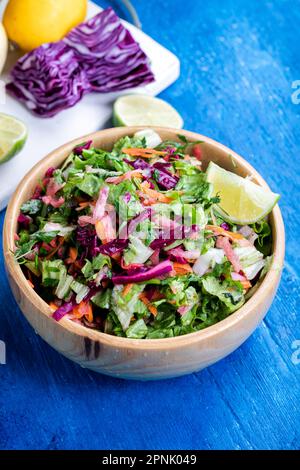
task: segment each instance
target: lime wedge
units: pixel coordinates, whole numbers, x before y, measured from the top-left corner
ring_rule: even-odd
[[[26,141],[27,137],[27,129],[24,123],[17,119],[12,116],[0,113],[0,164],[7,161],[20,152],[24,145]]]
[[[206,171],[207,181],[213,185],[213,196],[218,194],[221,200],[219,204],[215,206],[217,211],[226,221],[240,225],[242,225],[254,223],[266,216],[273,208],[279,199],[279,195],[263,188],[246,178],[241,177],[220,167],[211,161]]]
[[[115,101],[113,109],[113,122],[114,126],[160,126],[180,129],[183,125],[183,121],[180,115],[170,104],[160,99],[148,96],[136,94],[137,95],[128,95],[120,97]]]

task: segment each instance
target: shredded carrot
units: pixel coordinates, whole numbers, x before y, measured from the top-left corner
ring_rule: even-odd
[[[54,239],[49,242],[49,244],[52,248],[56,248],[57,244],[55,237]]]
[[[46,259],[48,260],[52,258],[63,244],[65,240],[64,237],[59,237],[59,243],[58,243],[56,248],[50,253],[47,255]]]
[[[145,196],[146,195],[141,192],[138,192],[138,195],[143,198],[143,205],[145,206],[149,206],[157,204],[157,200],[150,198],[144,199]]]
[[[154,316],[156,316],[158,312],[157,311],[157,307],[152,304],[151,303],[143,292],[139,296],[139,298],[146,306],[150,312]]]
[[[142,192],[143,193],[151,199],[153,199],[162,203],[168,203],[172,202],[172,199],[157,191],[152,189],[150,189],[150,185],[148,181],[146,181],[142,183],[140,187]]]
[[[142,173],[138,170],[135,170],[124,173],[123,175],[122,175],[115,177],[110,177],[105,180],[106,183],[109,183],[118,184],[126,180],[134,178],[142,179],[144,178]]]
[[[96,232],[98,237],[102,242],[103,244],[107,243],[106,238],[106,231],[104,225],[101,220],[98,220],[95,224]]]
[[[112,254],[111,257],[112,258],[116,261],[119,262],[121,262],[121,253],[119,252]]]
[[[76,318],[82,318],[84,315],[90,323],[93,322],[93,312],[91,302],[87,301],[81,301],[80,304],[74,307],[72,313]]]
[[[75,262],[77,258],[78,254],[78,251],[76,247],[70,247],[69,251],[69,255],[73,262]]]
[[[78,212],[83,210],[88,207],[93,205],[93,203],[92,202],[84,201],[85,202],[80,202],[78,207],[74,210],[78,211]]]
[[[151,296],[151,301],[153,301],[160,300],[164,298],[164,295],[157,289],[156,289]]]
[[[69,256],[65,261],[66,264],[73,264],[76,260],[78,255],[78,251],[76,247],[70,247],[69,252]]]
[[[87,310],[86,317],[91,324],[93,321],[93,311],[91,302],[88,302],[88,306]]]
[[[222,235],[234,241],[244,239],[243,235],[242,235],[239,233],[228,231],[224,229],[221,227],[214,225],[206,225],[206,229],[209,230],[210,230],[218,234],[218,235]]]
[[[73,264],[73,265],[76,269],[80,271],[82,269],[82,265],[79,260],[76,260]]]
[[[252,285],[250,281],[246,280],[247,281],[240,281],[244,289],[248,289],[252,287]]]
[[[58,308],[58,307],[54,302],[50,302],[49,305],[50,308],[52,312],[55,312]]]
[[[122,268],[122,269],[126,270],[127,269],[134,269],[139,268],[143,266],[143,264],[131,263],[133,264],[126,265],[123,256],[120,263],[120,264]]]
[[[176,273],[176,275],[184,275],[190,273],[194,272],[189,264],[182,264],[177,262],[173,262],[173,268]]]
[[[151,294],[151,298],[150,302],[155,302],[156,300],[160,300],[165,298],[165,297],[158,289],[154,289],[156,290]]]
[[[85,198],[81,196],[74,196],[75,201],[79,204],[83,202],[83,203],[86,202],[86,198]]]
[[[130,283],[126,285],[125,286],[122,292],[122,296],[125,297],[131,290],[134,284]]]
[[[193,156],[199,160],[200,162],[202,159],[202,150],[201,145],[199,142],[198,144],[194,144],[193,147],[192,152]]]
[[[30,287],[34,288],[34,285],[30,279],[27,279],[27,281]]]
[[[163,156],[167,155],[167,152],[163,151],[158,151],[152,148],[145,148],[147,149],[141,148],[125,148],[127,149],[122,149],[122,153],[124,153],[130,156],[140,156],[144,158],[152,158],[152,157],[157,155],[159,156]]]
[[[116,232],[111,217],[107,214],[103,216],[101,220],[97,220],[95,224],[95,227],[98,238],[102,241],[103,244],[107,243],[115,239],[116,237]]]

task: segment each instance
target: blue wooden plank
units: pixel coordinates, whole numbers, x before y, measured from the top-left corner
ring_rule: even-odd
[[[249,1],[245,0],[203,1],[184,0],[162,1],[148,0],[136,3],[145,31],[174,51],[181,58],[182,70],[181,79],[161,95],[180,110],[185,120],[185,127],[217,139],[244,156],[259,170],[274,190],[282,194],[281,206],[287,230],[287,250],[286,265],[279,291],[266,319],[249,340],[232,355],[206,370],[183,378],[151,383],[127,382],[98,375],[83,369],[63,358],[44,343],[27,324],[11,296],[4,272],[2,253],[0,257],[0,338],[7,344],[7,364],[0,367],[0,448],[83,449],[197,448],[202,449],[299,449],[299,420],[300,364],[292,361],[293,342],[300,339],[299,317],[300,293],[298,236],[298,205],[300,162],[298,155],[300,140],[300,106],[292,103],[292,82],[300,78],[299,44],[300,5],[291,0]],[[106,6],[110,3],[118,8],[118,2],[101,1],[101,5]],[[0,218],[2,227],[4,213]]]

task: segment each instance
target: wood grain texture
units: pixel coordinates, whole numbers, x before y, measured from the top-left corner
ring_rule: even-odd
[[[185,127],[209,136],[223,143],[242,155],[263,175],[273,190],[282,193],[281,207],[287,231],[287,250],[286,265],[277,296],[265,320],[251,338],[233,354],[206,370],[183,378],[151,383],[127,382],[98,375],[82,369],[55,352],[33,333],[12,299],[3,268],[3,256],[1,252],[0,325],[0,339],[7,343],[7,366],[0,366],[0,448],[60,448],[178,449],[297,449],[300,441],[299,422],[300,366],[292,362],[293,342],[300,339],[299,317],[300,289],[298,235],[298,206],[300,179],[299,149],[300,139],[300,106],[291,102],[292,82],[300,79],[299,42],[300,5],[292,0],[249,1],[245,0],[171,1],[140,0],[136,3],[145,31],[175,52],[181,59],[182,66],[181,79],[161,96],[176,106],[185,119]],[[101,0],[101,5],[118,4]]]

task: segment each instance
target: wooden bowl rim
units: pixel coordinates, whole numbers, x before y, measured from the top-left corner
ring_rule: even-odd
[[[64,318],[57,324],[62,328],[66,329],[71,333],[120,349],[169,349],[186,346],[202,341],[210,340],[215,336],[226,333],[232,328],[236,326],[262,304],[270,289],[275,288],[280,278],[283,265],[285,249],[285,234],[283,221],[279,207],[276,205],[271,213],[273,218],[273,242],[274,246],[273,259],[270,269],[255,293],[241,308],[216,324],[199,331],[180,336],[160,339],[134,339],[119,337],[93,330]],[[29,183],[33,188],[32,181],[36,180],[36,175],[39,171],[40,166],[50,167],[52,162],[59,154],[64,155],[71,152],[74,147],[83,141],[92,140],[101,137],[105,138],[124,135],[131,135],[146,126],[135,126],[105,129],[76,139],[61,146],[53,151],[41,160],[27,173],[18,186],[8,205],[3,228],[3,247],[6,266],[10,274],[17,283],[22,294],[44,315],[50,320],[50,309],[48,305],[28,284],[20,266],[15,261],[12,251],[14,244],[14,226],[22,201],[22,194],[25,188]],[[201,140],[229,155],[249,174],[253,175],[254,179],[262,186],[269,189],[268,185],[256,170],[243,158],[229,148],[206,136],[193,132],[163,127],[151,127],[158,132],[170,132],[175,135],[182,134],[191,141]],[[67,157],[63,156],[62,161]]]

